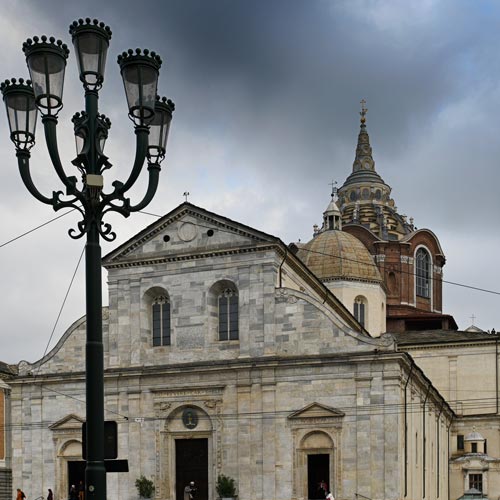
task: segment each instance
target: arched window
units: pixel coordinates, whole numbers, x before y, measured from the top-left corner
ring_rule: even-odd
[[[238,294],[236,288],[232,287],[222,289],[218,296],[218,326],[219,340],[223,341],[226,340],[238,340],[239,336],[238,331]]]
[[[367,302],[366,298],[362,296],[358,296],[355,300],[353,309],[356,320],[366,329],[367,306]]]
[[[164,346],[171,345],[171,332],[170,309],[170,302],[168,296],[164,295],[154,297],[151,308],[152,312],[152,324],[153,346]]]
[[[429,253],[423,248],[419,248],[417,251],[415,260],[416,264],[415,274],[416,276],[416,295],[426,298],[430,298],[431,266],[431,259]]]

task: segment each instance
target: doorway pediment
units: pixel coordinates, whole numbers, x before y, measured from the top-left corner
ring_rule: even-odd
[[[84,419],[74,414],[69,414],[48,427],[53,431],[73,431],[77,430],[81,431],[82,425],[85,421]]]
[[[308,405],[303,408],[292,413],[288,415],[288,419],[292,421],[301,421],[320,418],[321,419],[338,419],[344,417],[345,414],[339,410],[319,403],[314,402]]]

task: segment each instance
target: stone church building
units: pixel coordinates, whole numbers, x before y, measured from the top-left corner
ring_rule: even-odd
[[[179,500],[187,483],[195,481],[199,500],[216,500],[216,478],[222,473],[235,479],[239,500],[310,500],[322,498],[319,484],[326,483],[337,499],[365,498],[371,500],[457,499],[473,485],[493,494],[500,446],[498,442],[498,404],[489,415],[468,415],[458,403],[464,393],[466,363],[456,362],[473,345],[477,352],[490,353],[492,336],[484,332],[458,332],[453,317],[442,312],[442,276],[445,257],[437,237],[428,229],[418,229],[397,210],[389,187],[375,170],[363,109],[353,171],[329,203],[309,242],[286,245],[278,238],[185,202],[103,258],[108,275],[109,307],[104,309],[105,416],[118,427],[118,458],[128,460],[129,472],[107,474],[109,500],[136,500],[135,480],[143,474],[154,481],[157,500]],[[21,487],[32,499],[53,488],[56,500],[67,499],[70,485],[83,479],[82,426],[85,417],[84,390],[85,317],[76,321],[42,360],[0,367],[0,479],[6,490]],[[498,350],[487,369],[498,401]],[[442,355],[437,368],[428,360],[438,352]],[[457,449],[455,441],[463,442],[463,450]]]

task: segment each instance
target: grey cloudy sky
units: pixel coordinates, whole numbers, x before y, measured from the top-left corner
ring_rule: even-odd
[[[172,98],[177,106],[159,192],[147,211],[163,215],[183,201],[182,193],[189,190],[191,202],[289,241],[308,240],[328,201],[332,178],[341,184],[351,171],[359,125],[359,101],[364,97],[368,103],[368,125],[377,171],[391,187],[400,212],[414,217],[418,228],[428,227],[438,235],[447,258],[445,280],[500,291],[496,251],[500,244],[498,187],[500,155],[498,112],[500,105],[500,5],[495,1],[425,0],[233,0],[95,1],[78,2],[2,0],[3,14],[0,20],[3,47],[1,79],[28,75],[20,45],[29,36],[47,34],[64,39],[72,49],[67,27],[77,17],[95,17],[109,24],[113,31],[104,87],[100,99],[101,111],[110,117],[113,124],[106,151],[114,165],[105,182],[126,178],[134,152],[133,130],[127,112],[116,56],[125,49],[139,47],[158,51],[164,60],[158,92]],[[85,241],[71,241],[66,232],[78,219],[71,214],[0,249],[3,259],[0,361],[39,360],[45,349]],[[53,211],[30,197],[20,179],[4,113],[0,113],[0,208],[3,214],[0,244],[54,217]],[[481,329],[498,328],[499,296],[450,285],[444,285],[444,307],[463,328],[470,326],[472,313]],[[83,108],[83,97],[72,53],[65,77],[64,108],[60,114],[59,138],[61,153],[67,166],[75,154],[70,117]],[[51,342],[51,348],[70,324],[84,314],[84,269],[81,265]],[[46,193],[60,187],[51,167],[39,124],[32,164],[33,177]],[[155,219],[139,213],[126,220],[111,217],[118,235],[116,244],[103,244],[103,255]],[[143,179],[134,191],[137,200],[145,186]]]

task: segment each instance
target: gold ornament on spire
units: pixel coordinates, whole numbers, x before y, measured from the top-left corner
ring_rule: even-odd
[[[361,110],[359,114],[360,114],[361,118],[360,120],[362,125],[364,125],[366,121],[366,117],[365,117],[368,110],[365,106],[366,102],[365,98],[360,101],[361,106]]]

